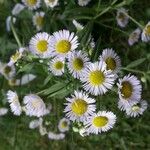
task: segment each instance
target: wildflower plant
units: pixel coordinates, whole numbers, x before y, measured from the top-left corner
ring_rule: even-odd
[[[141,2],[133,0],[111,0],[107,1],[95,0],[63,0],[24,0],[20,1],[0,1],[0,15],[1,27],[0,40],[1,45],[0,56],[0,82],[1,92],[0,96],[1,100],[0,105],[0,124],[4,128],[4,132],[3,136],[7,139],[7,129],[11,136],[14,131],[12,142],[8,139],[10,144],[18,149],[34,149],[38,147],[54,149],[92,149],[94,145],[96,149],[114,149],[121,148],[128,149],[132,146],[136,149],[138,146],[144,149],[148,148],[148,138],[145,139],[149,129],[147,124],[148,118],[148,105],[150,82],[150,19],[150,14],[142,13],[142,9],[149,10],[145,0]],[[7,144],[2,144],[3,150],[8,148]],[[88,144],[82,147],[83,138]],[[130,142],[127,136],[131,137],[134,140]],[[139,8],[139,12],[136,12],[135,5]],[[64,144],[58,144],[60,140],[63,140]],[[30,144],[24,145],[24,140]],[[41,136],[41,142],[37,142]],[[97,146],[96,142],[102,144]],[[28,134],[33,134],[29,138]],[[142,140],[138,136],[142,135]],[[121,145],[117,144],[119,140]],[[134,132],[135,137],[131,134]],[[81,140],[79,144],[77,140]],[[36,140],[37,144],[33,144]],[[139,17],[140,14],[144,16]]]

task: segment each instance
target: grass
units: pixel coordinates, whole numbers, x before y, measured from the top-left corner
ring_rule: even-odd
[[[121,57],[123,68],[120,74],[122,76],[131,72],[135,75],[137,75],[139,79],[143,78],[147,81],[142,83],[143,89],[142,98],[148,100],[150,99],[149,93],[150,85],[150,43],[145,44],[141,42],[132,47],[128,46],[127,41],[129,34],[138,26],[133,22],[131,20],[126,29],[121,29],[116,25],[116,21],[115,19],[117,6],[122,5],[129,10],[129,14],[141,24],[144,25],[149,21],[150,15],[150,7],[149,0],[125,0],[123,1],[119,0],[115,2],[111,0],[104,1],[93,0],[88,7],[82,8],[75,5],[73,0],[68,0],[69,4],[65,8],[63,2],[60,3],[61,7],[57,7],[55,11],[48,10],[43,5],[43,8],[46,12],[46,22],[43,30],[50,33],[63,28],[67,28],[71,31],[76,31],[71,22],[73,18],[81,22],[85,25],[85,30],[79,34],[81,45],[84,46],[88,36],[92,33],[96,43],[96,48],[92,55],[93,60],[97,59],[103,48],[109,47],[113,47],[119,55]],[[114,112],[117,116],[117,122],[114,128],[108,132],[101,134],[82,138],[78,133],[74,133],[72,130],[67,134],[65,139],[61,141],[50,141],[46,136],[42,137],[37,130],[30,130],[28,127],[29,121],[34,118],[29,118],[24,115],[20,117],[14,117],[11,112],[6,116],[0,117],[0,150],[32,150],[36,149],[41,150],[89,150],[93,149],[98,150],[150,150],[150,135],[149,137],[150,129],[150,123],[149,119],[150,115],[149,108],[140,118],[129,118],[122,112],[118,110],[117,105],[118,96],[115,92],[111,91],[105,96],[97,97],[97,109],[107,109]],[[16,90],[19,94],[21,98],[26,94],[31,92],[36,93],[40,92],[53,86],[57,78],[52,76],[43,86],[43,82],[47,77],[47,72],[46,67],[39,63],[37,59],[28,59],[19,61],[19,65],[24,67],[24,69],[17,68],[18,73],[18,77],[25,73],[33,73],[37,75],[37,79],[26,86],[20,87],[10,87],[5,79],[0,75],[0,100],[1,98],[0,106],[9,106],[6,102],[6,93],[8,89]],[[5,29],[5,21],[7,16],[11,14],[11,9],[18,0],[9,1],[9,0],[4,1],[0,0],[0,30],[1,28],[0,37],[0,43],[1,47],[0,52],[0,60],[4,62],[8,62],[9,58],[15,51],[18,47],[17,41],[16,41],[12,32],[7,33]],[[46,119],[51,121],[50,129],[56,130],[59,119],[64,115],[62,111],[64,107],[63,104],[65,97],[77,87],[78,87],[78,82],[69,77],[69,75],[65,75],[65,77],[60,78],[58,82],[62,83],[66,78],[70,80],[69,84],[63,88],[63,91],[55,92],[47,91],[51,94],[47,95],[41,94],[42,98],[47,102],[51,102],[53,106],[53,112]],[[26,10],[18,16],[16,25],[13,27],[20,41],[23,46],[27,45],[30,39],[36,32],[35,28],[31,24],[32,12]],[[144,62],[140,64],[137,63],[141,58],[145,58]],[[132,64],[134,60],[137,61],[135,66]],[[133,67],[128,68],[128,64],[133,65]]]

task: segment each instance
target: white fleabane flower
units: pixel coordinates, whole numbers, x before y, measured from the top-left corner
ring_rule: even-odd
[[[36,120],[32,120],[29,124],[29,128],[32,129],[38,128],[41,124],[42,123],[38,120],[40,119],[34,119]]]
[[[101,95],[105,94],[108,90],[112,88],[113,85],[115,80],[115,76],[112,72],[111,70],[106,70],[106,64],[105,62],[101,60],[101,61],[93,63],[90,64],[86,70],[85,68],[85,70],[82,77],[80,79],[83,84],[83,88],[88,92],[94,95]]]
[[[14,65],[8,66],[10,65],[0,62],[0,72],[7,80],[12,79],[13,79],[16,74],[16,70]]]
[[[58,0],[44,0],[45,3],[47,7],[49,7],[53,8],[58,5]]]
[[[141,38],[143,42],[149,42],[150,40],[150,21],[149,21],[143,30]]]
[[[147,101],[143,100],[142,100],[136,104],[133,105],[126,108],[126,114],[131,117],[137,117],[143,114],[146,109],[147,109],[148,105]]]
[[[82,92],[75,91],[71,98],[66,98],[67,102],[68,103],[65,103],[66,106],[64,112],[66,113],[66,117],[70,120],[75,121],[84,122],[87,118],[88,116],[93,114],[96,108],[95,104],[93,103],[95,103],[95,99],[90,98],[87,94],[81,91]]]
[[[59,121],[58,128],[60,132],[65,132],[69,130],[70,121],[67,119],[65,118],[63,118]]]
[[[129,35],[128,44],[131,46],[138,42],[138,41],[140,37],[141,32],[142,31],[138,28],[135,30]]]
[[[48,45],[50,42],[51,37],[50,36],[48,33],[44,32],[40,33],[38,33],[33,37],[32,37],[29,43],[29,49],[33,54],[38,56],[42,58],[46,58],[51,57],[51,52],[48,46]]]
[[[65,134],[64,133],[60,133],[48,132],[48,138],[52,140],[63,140],[65,138]]]
[[[63,56],[63,57],[67,56],[67,54],[71,51],[75,50],[78,46],[79,45],[78,41],[78,37],[72,32],[71,34],[68,30],[61,30],[57,32],[54,32],[49,44],[49,48],[52,52],[52,56]]]
[[[99,112],[94,114],[88,118],[87,122],[85,124],[86,129],[89,134],[91,133],[96,134],[98,134],[102,132],[105,132],[111,129],[112,127],[113,129],[113,127],[116,122],[116,115],[112,112],[103,111],[99,111]]]
[[[22,58],[23,54],[26,50],[26,48],[25,47],[21,47],[20,49],[19,47],[19,51],[18,49],[15,54],[10,57],[10,60],[8,64],[10,66],[14,64],[20,59]]]
[[[20,11],[23,11],[25,7],[23,7],[25,6],[20,3],[18,3],[13,7],[12,12],[12,14],[16,16],[17,15],[20,13],[22,12]]]
[[[117,84],[118,88],[119,100],[118,105],[119,109],[124,110],[128,107],[133,105],[140,101],[141,97],[142,87],[139,80],[138,80],[136,76],[132,75],[129,74],[129,75],[123,77],[123,79],[119,79],[119,83]]]
[[[41,11],[42,12],[36,12],[34,16],[33,17],[33,23],[37,30],[40,31],[43,27],[44,23],[44,19],[45,13]]]
[[[74,51],[69,53],[67,59],[68,57],[68,64],[67,62],[68,68],[70,72],[74,78],[78,78],[78,79],[82,76],[83,76],[84,69],[89,65],[89,59],[86,53],[85,53],[81,51]]]
[[[122,8],[120,8],[119,10],[118,8],[116,19],[119,26],[123,28],[126,27],[129,21],[129,17],[125,14],[128,14],[128,11],[126,9]]]
[[[26,115],[30,116],[34,116],[39,117],[46,115],[49,113],[49,110],[46,109],[46,106],[42,99],[38,96],[34,94],[30,94],[26,96],[23,98],[23,103],[25,104],[24,109],[24,110],[26,114]]]
[[[8,109],[6,108],[0,108],[0,116],[3,116],[7,114],[8,113]]]
[[[7,98],[10,105],[11,111],[12,111],[14,115],[20,116],[22,112],[22,107],[21,107],[17,93],[9,90],[7,93]]]
[[[78,30],[76,31],[81,31],[84,27],[84,26],[80,24],[80,23],[75,20],[72,21],[72,22],[76,28]]]
[[[16,18],[11,16],[8,16],[6,19],[6,30],[9,32],[11,29],[11,21],[14,25],[16,22]]]
[[[89,4],[88,3],[92,0],[78,0],[78,4],[81,6],[85,6]]]
[[[27,8],[28,6],[28,9],[33,10],[35,10],[40,7],[41,3],[41,0],[22,0],[22,1]]]
[[[62,57],[57,57],[53,58],[48,64],[49,68],[49,71],[53,73],[55,76],[59,76],[63,75],[64,71],[65,63],[65,59]]]
[[[109,49],[104,49],[101,56],[100,55],[100,60],[103,59],[103,60],[106,64],[106,69],[109,70],[110,70],[114,73],[118,73],[120,70],[121,65],[121,61],[119,57],[116,52],[112,49],[111,49],[107,48]]]

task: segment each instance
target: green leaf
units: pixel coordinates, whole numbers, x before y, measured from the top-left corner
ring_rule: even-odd
[[[18,70],[18,73],[23,72],[30,72],[32,70],[33,66],[33,64],[28,64],[24,66]]]
[[[44,90],[43,92],[45,95],[49,95],[60,90],[65,87],[68,83],[60,82],[57,83],[49,88]]]
[[[132,62],[128,65],[127,66],[126,68],[133,68],[143,63],[146,59],[147,58],[143,58],[136,60]]]

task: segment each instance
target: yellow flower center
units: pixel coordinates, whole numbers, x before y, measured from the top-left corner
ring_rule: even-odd
[[[136,105],[134,106],[132,106],[132,110],[135,112],[138,112],[140,109],[140,107]]]
[[[54,68],[58,70],[61,70],[64,66],[64,65],[61,61],[57,61],[54,65]]]
[[[99,117],[95,117],[93,120],[93,122],[94,126],[99,127],[104,127],[108,122],[108,118],[104,116],[97,116]]]
[[[87,102],[82,99],[77,99],[72,103],[71,108],[74,113],[79,116],[83,115],[87,110],[88,106]]]
[[[109,70],[115,70],[116,68],[116,60],[115,62],[114,58],[108,57],[105,61],[107,65],[107,70],[111,69]]]
[[[21,58],[21,54],[17,51],[14,55],[12,55],[11,59],[16,62],[17,60]]]
[[[145,33],[146,35],[150,35],[150,25],[147,25],[145,31]]]
[[[56,50],[59,54],[60,53],[64,54],[69,52],[71,48],[71,43],[67,40],[63,40],[59,41],[56,45]]]
[[[52,3],[56,0],[49,0],[50,3]]]
[[[126,81],[122,83],[121,93],[122,93],[124,98],[126,99],[131,97],[133,90],[131,83],[130,83],[127,81]]]
[[[43,52],[47,51],[48,47],[48,42],[46,40],[42,40],[38,42],[37,45],[37,50],[42,53],[45,53]]]
[[[89,80],[92,85],[95,86],[101,85],[103,83],[105,79],[104,73],[98,70],[94,71],[92,71],[89,75]]]
[[[83,60],[80,58],[75,58],[73,61],[73,66],[74,70],[79,71],[82,69],[84,64],[83,65]]]
[[[36,5],[37,1],[38,0],[28,0],[26,1],[29,6],[33,6]]]
[[[124,13],[120,12],[118,16],[118,19],[122,20],[121,21],[125,20],[126,16]]]
[[[7,74],[9,74],[11,71],[11,67],[10,66],[6,66],[4,69],[4,73]]]
[[[44,18],[42,16],[38,16],[36,19],[36,24],[41,27],[43,26]]]
[[[32,106],[35,108],[36,108],[40,107],[41,103],[38,99],[34,99],[32,102]]]
[[[66,128],[68,125],[67,121],[63,121],[61,124],[61,128]]]

